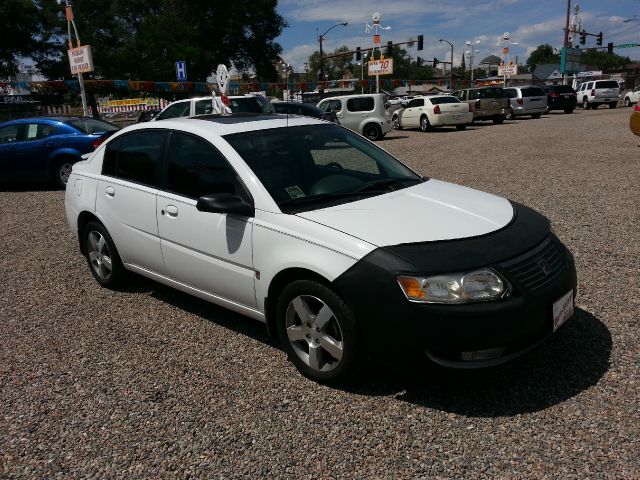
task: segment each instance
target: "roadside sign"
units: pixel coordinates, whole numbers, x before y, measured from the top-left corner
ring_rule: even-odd
[[[176,61],[175,63],[176,71],[176,75],[177,81],[187,81],[186,61]]]
[[[627,43],[629,44],[614,45],[614,48],[630,48],[639,47],[640,45],[639,43]]]
[[[498,76],[506,76],[517,75],[518,73],[517,65],[515,64],[511,64],[513,65],[503,65],[498,67]]]
[[[564,74],[572,74],[576,73],[580,71],[581,51],[577,48],[564,48],[563,46],[561,53],[561,59],[560,72]]]
[[[578,77],[585,77],[600,76],[604,73],[601,71],[586,71],[582,72],[579,72],[575,75]]]
[[[68,50],[68,56],[70,64],[71,74],[76,75],[80,73],[86,73],[94,71],[93,65],[91,48],[88,44],[80,47],[74,48]]]
[[[385,59],[379,60],[373,60],[369,61],[368,66],[368,73],[370,76],[377,75],[386,75],[393,74],[393,59],[391,58]]]

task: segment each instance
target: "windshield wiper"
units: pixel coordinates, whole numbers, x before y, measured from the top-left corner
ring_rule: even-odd
[[[400,185],[404,186],[404,182],[415,182],[417,183],[423,181],[422,179],[406,178],[386,178],[372,181],[365,184],[353,191],[353,193],[360,193],[365,192],[378,191],[383,190],[390,186]]]
[[[367,195],[367,193],[361,192],[338,192],[334,193],[325,193],[314,195],[295,198],[285,200],[279,203],[280,206],[300,205],[309,203],[320,202],[327,200],[331,200],[349,197],[354,196],[362,196]]]

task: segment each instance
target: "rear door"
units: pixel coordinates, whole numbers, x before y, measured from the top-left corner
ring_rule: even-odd
[[[538,110],[538,111],[546,109],[547,103],[547,96],[543,89],[536,87],[522,87],[521,90],[525,110]]]

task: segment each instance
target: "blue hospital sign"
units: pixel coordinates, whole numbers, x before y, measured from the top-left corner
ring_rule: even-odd
[[[176,77],[178,81],[186,81],[187,79],[186,61],[177,61],[175,62],[176,70]]]

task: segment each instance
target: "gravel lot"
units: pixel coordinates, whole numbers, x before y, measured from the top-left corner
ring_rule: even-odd
[[[62,192],[22,184],[0,189],[0,478],[484,478],[640,478],[639,364],[640,258],[640,139],[628,132],[629,109],[602,110],[552,113],[538,120],[521,119],[500,125],[483,122],[461,133],[451,128],[424,134],[418,131],[394,131],[379,143],[425,175],[490,191],[536,208],[552,220],[555,230],[575,254],[579,277],[578,314],[533,356],[503,368],[476,372],[429,371],[420,365],[406,365],[364,377],[351,389],[337,390],[317,385],[300,376],[259,323],[142,279],[126,291],[114,292],[98,287],[67,228]]]

